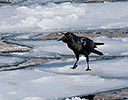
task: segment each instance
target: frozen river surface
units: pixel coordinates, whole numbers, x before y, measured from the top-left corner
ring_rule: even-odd
[[[110,90],[113,89],[121,88],[126,87],[128,86],[128,61],[127,63],[128,57],[127,58],[128,52],[127,53],[128,48],[128,38],[117,38],[97,37],[99,38],[94,38],[92,39],[99,42],[103,42],[106,44],[103,46],[99,46],[98,50],[99,49],[104,52],[105,56],[114,56],[111,58],[107,59],[97,59],[98,57],[93,54],[91,54],[90,59],[90,66],[92,70],[87,72],[85,69],[86,69],[86,61],[85,57],[81,56],[78,68],[74,70],[70,69],[72,66],[75,60],[74,58],[70,58],[65,60],[60,59],[41,64],[41,65],[26,68],[26,69],[15,70],[11,71],[4,71],[0,72],[0,82],[1,86],[0,93],[0,98],[3,100],[18,100],[16,99],[25,100],[38,100],[53,99],[58,99],[81,95],[86,95],[92,93]],[[30,40],[19,40],[21,41],[17,41],[17,42],[33,46],[33,49],[28,52],[21,54],[15,53],[18,55],[21,57],[46,57],[46,58],[50,57],[52,58],[61,57],[62,54],[66,56],[69,55],[73,55],[73,52],[69,50],[65,44],[61,42],[57,42],[56,40],[38,40],[34,41]],[[7,57],[3,58],[3,62],[6,62]],[[117,57],[115,56],[121,56],[119,57],[115,58]]]
[[[73,58],[65,59],[61,59],[61,55],[68,56],[73,54],[73,52],[69,50],[65,44],[56,40],[32,40],[33,37],[40,34],[46,34],[50,32],[54,32],[71,31],[77,31],[89,29],[98,29],[119,28],[123,28],[127,27],[128,23],[128,2],[117,2],[109,3],[111,2],[99,3],[86,3],[88,4],[80,3],[63,3],[59,4],[51,3],[47,3],[46,5],[42,5],[36,2],[40,2],[40,0],[34,0],[35,2],[31,2],[30,1],[15,5],[11,6],[4,6],[0,7],[0,20],[0,34],[14,33],[16,35],[5,38],[5,41],[10,41],[14,43],[31,46],[32,48],[30,51],[22,53],[17,53],[11,52],[6,54],[6,56],[0,56],[1,61],[0,62],[1,66],[11,65],[23,62],[23,61],[32,57],[39,58],[37,57],[52,58],[60,58],[45,63],[43,62],[39,65],[31,66],[24,69],[5,71],[0,71],[0,83],[1,87],[0,92],[0,100],[41,100],[52,99],[52,100],[82,95],[87,95],[93,93],[115,89],[120,88],[128,87],[128,37],[123,38],[119,37],[114,38],[110,38],[103,36],[95,38],[92,38],[94,41],[106,43],[104,46],[100,46],[96,48],[104,53],[104,57],[99,58],[99,57],[91,53],[90,60],[90,66],[92,70],[87,72],[85,69],[86,67],[86,61],[85,57],[81,56],[78,68],[74,70],[70,69],[74,63],[75,59]],[[14,41],[15,38],[18,41]]]
[[[0,7],[0,19],[3,19],[1,20],[0,21],[0,32],[29,32],[47,32],[52,31],[50,32],[57,31],[64,31],[68,29],[68,31],[79,30],[94,29],[98,29],[117,28],[128,27],[128,2],[117,2],[109,3],[111,2],[99,3],[70,3],[70,2],[58,4],[52,3],[48,3],[45,5],[41,5],[41,3],[37,3],[40,1],[41,2],[42,0],[34,0],[32,1],[39,1],[37,2],[33,4],[29,4],[31,0],[29,0],[29,1],[25,3],[25,2],[21,5],[16,4],[18,5]],[[47,2],[47,0],[44,0],[42,1],[46,2],[45,1]],[[48,0],[51,1],[56,1],[54,0]],[[24,5],[27,3],[27,6]]]

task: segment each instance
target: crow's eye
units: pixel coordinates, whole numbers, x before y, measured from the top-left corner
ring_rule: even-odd
[[[66,39],[66,36],[62,37],[65,39]]]
[[[69,37],[69,34],[64,35],[67,37]]]
[[[65,36],[64,35],[63,40],[67,40],[67,37]]]

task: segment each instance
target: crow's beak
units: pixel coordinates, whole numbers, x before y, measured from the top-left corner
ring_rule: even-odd
[[[61,41],[63,39],[61,38],[60,38],[56,41]]]
[[[57,33],[60,35],[64,35],[66,33],[63,32],[61,33]],[[62,38],[64,37],[62,37],[57,40],[58,41],[62,41]]]

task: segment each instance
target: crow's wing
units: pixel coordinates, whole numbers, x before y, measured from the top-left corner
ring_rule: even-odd
[[[83,47],[87,48],[88,49],[92,49],[96,48],[96,46],[92,40],[88,38],[81,38],[80,40],[82,43]]]

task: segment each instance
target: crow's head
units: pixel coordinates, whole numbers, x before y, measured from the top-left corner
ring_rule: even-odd
[[[67,33],[60,33],[63,34],[63,35],[64,36],[59,39],[58,40],[58,41],[62,41],[66,43],[71,43],[73,38],[73,36],[74,34],[70,32],[65,32]]]

